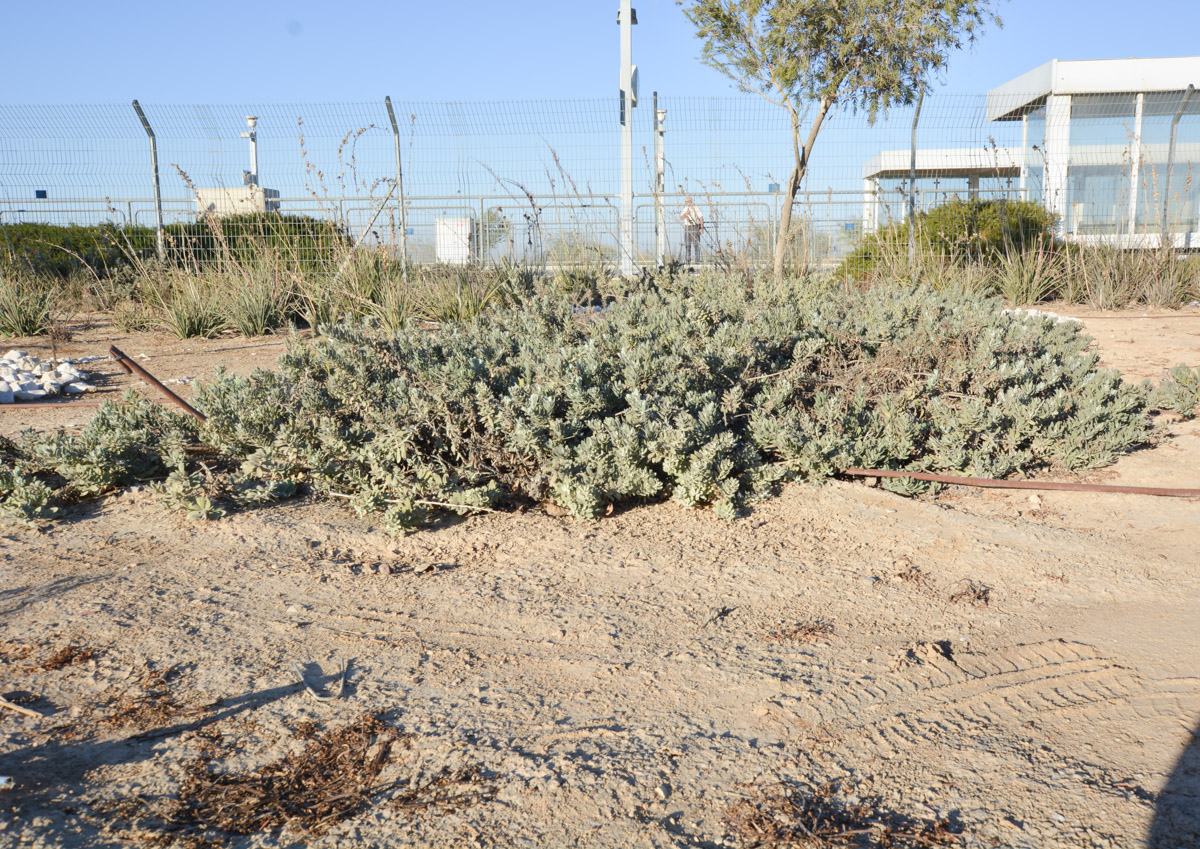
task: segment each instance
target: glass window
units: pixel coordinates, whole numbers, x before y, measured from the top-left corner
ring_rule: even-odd
[[[1159,233],[1165,220],[1167,229],[1172,232],[1200,232],[1200,93],[1192,94],[1177,126],[1174,160],[1167,171],[1172,121],[1184,103],[1184,91],[1147,93],[1144,97],[1142,143],[1139,155],[1138,205],[1137,223],[1139,232]]]
[[[1044,174],[1044,154],[1046,119],[1046,109],[1044,103],[1032,110],[1026,115],[1026,195],[1028,199],[1040,202],[1042,198],[1042,190]]]

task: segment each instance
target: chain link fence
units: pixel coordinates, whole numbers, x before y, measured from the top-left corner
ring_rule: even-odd
[[[266,222],[320,254],[322,240],[379,249],[414,263],[486,263],[503,261],[550,266],[616,263],[621,223],[619,117],[615,100],[461,103],[379,102],[364,103],[194,106],[132,105],[0,106],[0,226],[11,250],[13,228],[25,225],[113,225],[126,234],[162,235],[164,250],[218,250],[220,241],[262,237]],[[1200,246],[1200,98],[1187,91],[995,99],[933,94],[876,118],[842,107],[826,121],[798,196],[790,247],[795,258],[813,268],[831,268],[889,227],[955,201],[1032,200],[1053,214],[1060,237],[1131,247],[1169,242],[1183,249]],[[687,241],[684,210],[693,205],[702,218],[698,262],[757,265],[770,261],[793,156],[792,129],[785,109],[755,96],[683,98],[653,95],[632,109],[634,140],[633,242],[638,266],[682,258]],[[213,226],[221,218],[240,227]]]

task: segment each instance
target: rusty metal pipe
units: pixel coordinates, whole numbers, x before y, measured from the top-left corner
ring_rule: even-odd
[[[184,410],[188,414],[202,422],[206,421],[206,417],[160,382],[152,375],[137,363],[114,346],[110,346],[109,353],[127,374],[136,374],[146,382],[161,392],[164,396]]]
[[[0,405],[0,412],[9,411],[16,411],[32,409],[72,409],[82,407],[96,407],[116,399],[111,398],[100,400],[91,399],[87,400],[73,400],[66,397],[59,400],[47,402],[15,402],[11,404]],[[147,399],[154,403],[166,403],[165,399]]]
[[[1096,492],[1146,495],[1168,497],[1200,498],[1200,489],[1147,487],[1061,482],[1017,481],[915,472],[874,469],[847,468],[841,470],[840,474],[857,477],[875,477],[910,478],[927,481],[984,488],[995,488],[1050,491]]]

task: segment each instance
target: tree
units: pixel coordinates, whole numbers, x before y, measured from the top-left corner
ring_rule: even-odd
[[[677,0],[704,43],[701,60],[730,77],[740,90],[757,94],[789,111],[794,162],[788,181],[774,252],[774,277],[781,280],[794,200],[806,173],[815,142],[826,119],[839,104],[866,111],[870,121],[893,105],[912,103],[932,73],[945,68],[950,52],[974,40],[988,21],[1002,25],[989,0]],[[801,125],[812,107],[816,110],[803,143]]]

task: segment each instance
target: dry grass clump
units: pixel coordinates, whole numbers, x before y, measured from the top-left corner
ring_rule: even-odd
[[[411,735],[403,735],[380,716],[367,713],[348,725],[322,732],[311,721],[298,724],[294,737],[307,741],[303,750],[247,772],[222,772],[215,766],[213,754],[220,749],[209,746],[205,755],[185,765],[181,784],[174,798],[153,805],[131,797],[103,807],[115,821],[136,823],[137,840],[148,845],[172,845],[176,842],[195,846],[225,846],[232,835],[249,835],[286,829],[315,838],[389,794],[388,805],[411,814],[445,805],[469,804],[493,797],[496,789],[485,782],[478,767],[439,770],[419,781],[415,776],[380,785],[380,774],[394,762],[394,751],[410,744]]]
[[[58,670],[70,665],[87,662],[93,658],[96,653],[91,649],[85,648],[81,649],[73,645],[66,645],[48,659],[34,668],[46,671]]]
[[[833,849],[837,847],[887,847],[891,849],[927,849],[931,847],[961,845],[956,831],[948,820],[925,822],[881,807],[876,799],[851,800],[838,798],[832,785],[811,788],[780,785],[762,791],[730,807],[725,819],[739,845],[749,847],[812,849]]]
[[[171,722],[182,716],[194,716],[206,712],[207,706],[188,705],[180,700],[173,690],[172,683],[178,678],[178,671],[174,666],[159,670],[145,669],[136,686],[136,694],[122,695],[107,705],[107,712],[100,724],[109,728],[134,727],[145,729],[158,728]]]
[[[990,605],[992,588],[985,584],[979,583],[970,579],[961,582],[960,588],[949,596],[949,601],[956,604],[964,603],[977,607],[986,607]]]
[[[388,760],[392,745],[400,739],[399,733],[377,716],[366,715],[349,725],[314,737],[304,750],[244,774],[215,772],[207,761],[197,760],[188,765],[177,798],[168,813],[168,820],[174,827],[195,828],[245,835],[290,826],[316,836],[365,807],[370,801],[376,780]]]

